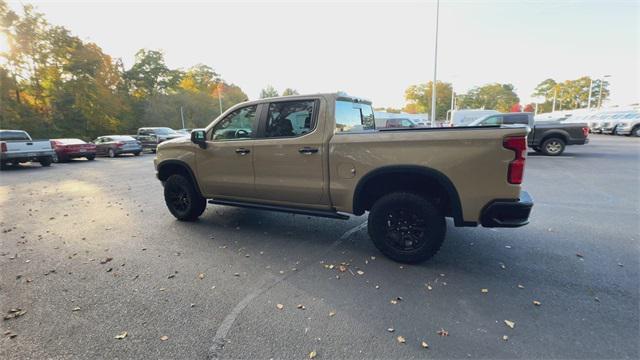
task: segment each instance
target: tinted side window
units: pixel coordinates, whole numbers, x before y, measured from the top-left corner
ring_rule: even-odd
[[[265,131],[265,137],[292,137],[304,135],[312,131],[315,126],[314,121],[314,113],[313,115],[315,100],[304,100],[302,101],[280,102],[271,103],[269,106]]]
[[[223,141],[245,139],[251,139],[253,136],[253,129],[255,128],[256,120],[257,106],[253,105],[236,110],[216,124],[212,132],[212,140],[217,141]]]
[[[512,115],[505,115],[504,118],[503,124],[528,124],[529,120],[528,115],[524,114],[516,114]]]
[[[502,125],[502,116],[500,115],[495,115],[487,118],[478,125],[485,126],[498,125]]]

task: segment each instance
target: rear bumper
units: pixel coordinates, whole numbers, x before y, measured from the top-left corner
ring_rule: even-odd
[[[45,157],[50,157],[55,155],[55,151],[51,150],[49,151],[44,151],[26,152],[14,153],[8,152],[0,153],[0,159],[3,161],[20,161],[25,162],[33,160],[37,160],[38,158]]]
[[[115,152],[117,155],[124,154],[130,154],[139,153],[143,151],[143,149],[142,147],[138,147],[136,148],[120,149],[116,149]]]
[[[583,138],[585,139],[573,139],[568,142],[567,145],[583,145],[589,143],[589,139],[587,138]]]
[[[518,227],[523,226],[529,223],[529,217],[533,204],[533,200],[527,191],[521,191],[519,199],[495,200],[486,205],[482,211],[481,216],[481,225],[485,227]]]

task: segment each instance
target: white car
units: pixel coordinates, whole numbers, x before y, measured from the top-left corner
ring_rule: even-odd
[[[638,137],[640,137],[640,111],[634,111],[636,112],[631,112],[627,114],[624,118],[620,120],[615,130],[615,135],[628,135]]]

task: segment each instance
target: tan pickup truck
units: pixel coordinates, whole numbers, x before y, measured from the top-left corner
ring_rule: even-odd
[[[456,226],[515,227],[526,225],[533,203],[528,194],[521,189],[527,145],[527,127],[398,128],[376,129],[372,104],[368,101],[339,93],[271,98],[237,104],[213,121],[206,129],[193,130],[190,138],[175,139],[159,144],[155,163],[158,179],[163,183],[165,200],[170,212],[180,220],[196,220],[204,211],[208,203],[246,207],[342,219],[348,218],[347,213],[361,215],[368,211],[368,232],[376,247],[388,257],[401,262],[419,262],[432,257],[440,248],[446,233],[445,217],[451,217]]]

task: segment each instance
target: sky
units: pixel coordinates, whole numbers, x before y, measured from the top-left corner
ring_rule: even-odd
[[[84,40],[95,42],[109,55],[123,60],[126,68],[132,65],[135,53],[139,48],[162,49],[169,67],[185,69],[199,63],[211,66],[227,81],[240,86],[251,99],[257,98],[262,88],[272,84],[279,92],[288,87],[307,93],[342,91],[372,100],[375,106],[403,107],[405,89],[412,84],[424,83],[433,79],[436,7],[436,1],[279,1],[237,1],[231,2],[209,1],[10,1],[10,6],[15,10],[28,3],[34,4],[52,24],[64,26]],[[440,0],[437,79],[452,83],[456,92],[463,93],[473,87],[495,82],[514,84],[522,103],[536,101],[531,95],[536,85],[545,79],[552,78],[560,81],[585,76],[598,77],[609,74],[611,97],[608,105],[625,105],[640,101],[640,0],[590,1],[556,1]]]

